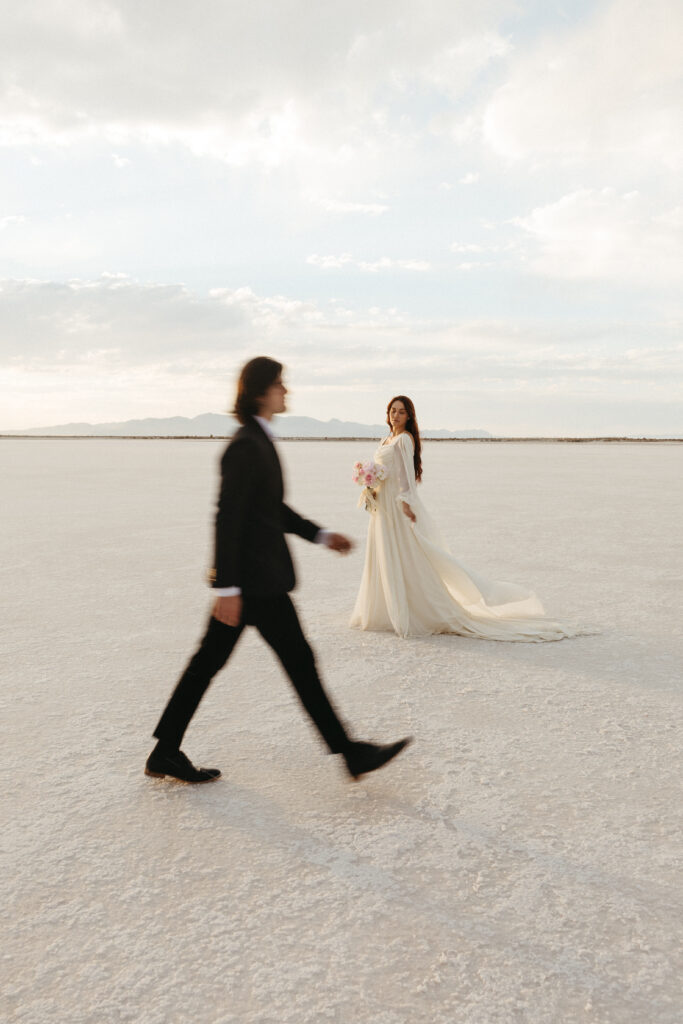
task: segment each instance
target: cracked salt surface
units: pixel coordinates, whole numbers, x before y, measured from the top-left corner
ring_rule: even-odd
[[[209,600],[202,580],[208,557],[219,442],[9,441],[0,444],[4,528],[1,535],[4,924],[0,1017],[25,1024],[234,1024],[453,1024],[678,1024],[683,1017],[681,985],[680,758],[683,448],[671,445],[426,445],[423,495],[455,553],[485,574],[531,584],[556,616],[600,629],[600,634],[547,645],[498,644],[446,636],[412,639],[350,631],[346,624],[361,572],[366,515],[357,511],[349,465],[373,451],[369,443],[281,443],[292,505],[312,518],[357,538],[360,546],[347,560],[293,539],[300,582],[295,598],[330,691],[358,735],[385,740],[414,732],[416,744],[385,771],[351,785],[336,758],[325,756],[273,657],[254,634],[245,633],[229,666],[215,681],[188,731],[185,748],[194,760],[223,768],[223,781],[197,788],[149,780],[142,773],[152,728],[201,631]]]

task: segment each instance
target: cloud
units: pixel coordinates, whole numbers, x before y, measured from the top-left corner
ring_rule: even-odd
[[[610,188],[600,190],[582,189],[566,195],[557,201],[534,209],[528,216],[514,219],[514,223],[526,233],[530,241],[529,266],[532,271],[550,277],[580,280],[609,280],[618,284],[665,288],[683,279],[683,208],[679,207],[659,212],[652,202],[637,192],[621,194]]]
[[[476,243],[452,243],[450,247],[451,251],[458,253],[476,253],[478,254],[497,249],[497,247],[489,247]]]
[[[439,189],[446,191],[450,191],[454,189],[459,185],[470,185],[479,181],[479,174],[474,172],[468,172],[468,173],[459,178],[455,184],[447,181],[443,181],[439,183]]]
[[[5,11],[0,46],[0,143],[8,146],[47,145],[61,148],[103,141],[114,149],[137,144],[159,147],[179,144],[197,156],[214,158],[235,166],[257,165],[267,170],[294,164],[303,181],[324,196],[336,182],[340,205],[347,205],[345,186],[352,190],[374,174],[410,160],[424,128],[422,109],[408,117],[404,99],[415,91],[456,103],[491,62],[499,59],[508,47],[496,25],[513,7],[511,0],[490,0],[474,5],[464,0],[348,0],[343,4],[311,4],[303,0],[253,0],[248,5],[206,0],[198,14],[182,0],[166,0],[159,13],[131,0],[65,0],[57,6],[49,0],[28,0]],[[377,213],[376,204],[353,204],[356,212]]]
[[[499,269],[504,265],[500,257],[504,254],[519,256],[520,246],[512,242],[502,242],[498,244],[488,243],[489,244],[453,242],[449,247],[452,252],[460,256],[465,255],[471,258],[456,264],[456,270],[463,272],[470,272],[493,267]]]
[[[8,215],[7,216],[0,218],[0,231],[5,229],[13,225],[25,223],[26,219],[24,215]]]
[[[311,202],[320,207],[328,212],[335,214],[362,214],[376,216],[383,214],[389,210],[389,206],[385,204],[375,203],[363,203],[321,198],[311,198]]]
[[[683,346],[677,341],[676,324],[549,327],[531,322],[510,324],[491,319],[422,319],[393,308],[354,309],[339,303],[313,304],[282,295],[260,296],[249,288],[215,289],[203,297],[179,285],[142,284],[117,273],[94,280],[65,282],[0,281],[0,310],[5,328],[1,336],[0,365],[38,372],[96,365],[110,373],[124,373],[137,366],[166,373],[223,373],[259,347],[282,353],[285,361],[300,364],[305,378],[331,377],[340,385],[394,365],[398,359],[409,378],[447,386],[467,380],[508,380],[514,376],[559,378],[586,375],[608,380],[614,376],[644,374],[666,385],[683,372]]]
[[[323,256],[316,254],[308,256],[306,262],[324,269],[332,269],[353,268],[366,273],[376,273],[380,271],[397,270],[420,272],[430,271],[430,262],[422,260],[393,259],[388,257],[382,257],[374,261],[366,261],[358,260],[348,253],[343,253],[339,255],[331,255]]]
[[[473,393],[548,393],[634,396],[636,375],[664,397],[680,379],[671,326],[681,250],[680,167],[683,148],[673,126],[681,92],[678,47],[683,9],[675,0],[610,0],[578,5],[521,5],[511,0],[348,0],[343,4],[311,4],[305,0],[206,1],[198,11],[180,0],[151,5],[125,0],[28,0],[4,11],[0,50],[0,144],[5,146],[6,205],[0,212],[0,272],[18,279],[1,283],[0,363],[10,397],[23,381],[43,379],[45,393],[78,379],[73,399],[100,406],[114,392],[155,403],[179,404],[183,395],[216,395],[242,358],[273,346],[291,364],[313,410],[320,387],[341,402],[404,379],[444,392],[459,387]],[[574,329],[576,288],[547,285],[547,279],[599,283],[580,292],[582,324]],[[547,323],[521,319],[522,310],[547,310]],[[134,275],[90,279],[105,267]],[[621,322],[650,313],[652,323]]]
[[[683,350],[678,322],[547,325],[531,321],[504,322],[494,319],[423,319],[391,307],[356,309],[340,303],[308,303],[283,295],[259,295],[249,288],[217,289],[204,296],[175,284],[142,284],[120,274],[70,282],[0,281],[0,389],[4,395],[1,428],[12,429],[77,421],[99,422],[151,416],[189,415],[226,409],[240,364],[257,354],[271,354],[284,362],[292,390],[292,413],[374,422],[389,393],[408,391],[420,402],[424,426],[460,428],[475,425],[505,433],[672,433],[678,423],[683,372]]]
[[[424,71],[424,78],[437,88],[440,93],[457,100],[463,95],[480,72],[493,62],[508,54],[512,48],[510,42],[497,31],[490,30],[471,34],[453,44],[440,47]]]
[[[606,6],[600,5],[577,26],[543,36],[538,44],[521,48],[510,56],[507,78],[485,105],[482,126],[484,140],[495,153],[509,160],[540,160],[579,164],[583,161],[609,161],[610,167],[624,165],[632,173],[636,164],[654,174],[682,167],[683,143],[680,131],[681,81],[680,40],[683,34],[683,8],[677,0],[653,0],[645,5],[638,0],[615,0]]]

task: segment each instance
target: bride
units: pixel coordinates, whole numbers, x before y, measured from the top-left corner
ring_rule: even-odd
[[[350,624],[365,630],[393,630],[401,637],[443,633],[500,641],[535,642],[559,640],[574,634],[546,615],[538,598],[524,587],[510,583],[488,581],[466,568],[448,552],[417,493],[417,485],[422,476],[420,436],[413,402],[401,394],[392,399],[387,408],[387,422],[391,429],[391,435],[382,441],[373,460],[384,467],[387,475],[375,492],[368,533],[364,570]]]

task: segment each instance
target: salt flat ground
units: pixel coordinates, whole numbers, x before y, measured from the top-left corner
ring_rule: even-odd
[[[0,537],[3,805],[2,1020],[79,1024],[323,1024],[499,1024],[678,1024],[681,1020],[680,711],[683,652],[683,447],[674,445],[426,444],[423,495],[454,551],[482,573],[532,584],[555,616],[598,629],[600,634],[547,645],[500,644],[445,636],[407,640],[346,628],[361,571],[366,514],[358,510],[349,465],[372,452],[372,443],[281,443],[292,506],[358,540],[348,559],[293,539],[300,581],[296,599],[331,693],[359,736],[388,740],[412,732],[416,743],[390,767],[356,784],[347,782],[338,759],[324,753],[273,657],[252,630],[244,635],[229,667],[217,678],[188,731],[185,748],[197,762],[222,767],[224,780],[198,788],[150,780],[141,773],[155,722],[203,627],[209,600],[205,586],[219,441],[8,440],[0,443],[3,525]]]

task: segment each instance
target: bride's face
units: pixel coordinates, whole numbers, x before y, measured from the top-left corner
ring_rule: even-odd
[[[408,417],[405,407],[402,402],[394,402],[390,408],[389,413],[389,418],[391,427],[393,433],[399,433],[405,430]]]

